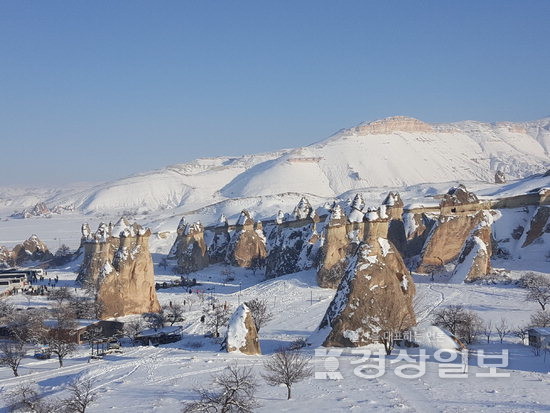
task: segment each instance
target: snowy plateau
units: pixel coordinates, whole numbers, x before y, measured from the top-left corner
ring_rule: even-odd
[[[7,395],[28,381],[49,397],[63,398],[68,394],[67,383],[77,377],[91,378],[97,398],[87,412],[176,412],[197,395],[195,389],[209,386],[213,378],[233,363],[251,368],[257,379],[257,411],[328,412],[550,412],[550,354],[535,355],[531,347],[510,332],[501,341],[496,331],[468,346],[470,355],[464,362],[467,377],[441,377],[441,368],[460,361],[464,353],[452,350],[458,361],[437,361],[433,333],[405,351],[416,360],[426,351],[425,373],[414,378],[397,375],[409,361],[399,357],[400,347],[385,359],[386,372],[376,377],[363,377],[357,369],[365,363],[357,349],[325,349],[318,327],[337,290],[318,287],[315,268],[266,280],[262,271],[233,267],[215,264],[189,275],[201,286],[189,289],[179,286],[157,290],[159,304],[184,303],[181,341],[155,346],[134,346],[123,340],[122,352],[110,354],[99,360],[90,360],[90,348],[85,342],[59,367],[56,359],[35,360],[30,346],[15,378],[8,367],[0,367],[0,411],[8,411]],[[326,139],[307,146],[268,153],[200,159],[104,183],[53,188],[0,188],[0,245],[10,248],[35,234],[54,252],[62,243],[76,251],[81,241],[80,227],[85,221],[94,229],[101,222],[116,222],[122,216],[152,230],[149,242],[157,284],[181,279],[165,262],[176,237],[180,218],[214,227],[223,213],[233,225],[244,208],[251,212],[256,220],[275,220],[279,211],[291,212],[304,195],[314,208],[329,206],[335,201],[345,205],[360,193],[367,206],[378,207],[390,191],[397,191],[408,206],[432,208],[449,188],[462,183],[484,201],[550,190],[550,118],[529,122],[486,123],[471,121],[434,125],[410,118],[397,116],[344,129]],[[518,239],[512,239],[513,230],[534,214],[534,207],[507,208],[493,226],[493,237],[509,241],[508,256],[494,255],[491,265],[500,276],[488,282],[460,283],[450,270],[433,275],[411,274],[417,289],[415,307],[419,331],[440,331],[430,325],[437,310],[459,304],[496,326],[504,317],[511,330],[527,324],[540,305],[526,299],[526,290],[516,282],[529,271],[550,278],[550,232],[544,234],[537,243],[524,252]],[[207,336],[208,328],[201,320],[208,295],[233,309],[254,298],[266,301],[273,318],[258,332],[262,356],[222,351],[220,340]],[[262,377],[265,363],[278,349],[303,338],[308,344],[301,350],[309,356],[315,374],[294,385],[292,398],[287,401],[285,388],[269,386]],[[49,277],[59,277],[58,286],[66,286],[81,295],[76,279],[81,259],[47,269]],[[22,309],[52,306],[47,297],[16,294],[4,299]],[[478,362],[479,354],[499,355],[508,352],[507,365],[495,368],[500,377],[486,376],[489,369]],[[504,172],[507,183],[495,183],[496,171]],[[416,230],[414,221],[405,221],[407,234]],[[454,347],[454,342],[445,335],[444,348]],[[388,254],[387,240],[380,238],[380,247]],[[378,351],[376,344],[360,351]],[[321,377],[327,372],[339,372],[337,376]]]

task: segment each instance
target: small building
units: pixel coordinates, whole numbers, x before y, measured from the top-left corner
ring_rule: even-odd
[[[550,347],[550,327],[533,327],[528,330],[528,335],[529,345],[535,347],[543,348]]]
[[[92,339],[96,340],[101,339],[105,340],[115,337],[121,337],[123,329],[124,323],[116,321],[102,320],[78,320],[75,328],[70,330],[65,329],[57,330],[55,328],[55,321],[51,320],[45,323],[51,330],[65,338],[77,344],[81,344]]]
[[[176,326],[170,326],[157,329],[151,329],[145,330],[141,332],[135,337],[134,341],[141,345],[154,345],[165,344],[180,341],[182,338],[182,327]]]

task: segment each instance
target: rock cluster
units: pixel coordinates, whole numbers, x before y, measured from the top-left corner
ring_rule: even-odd
[[[169,255],[177,258],[177,271],[183,274],[186,274],[203,269],[209,265],[209,257],[204,237],[204,229],[200,222],[188,224],[183,217],[178,226],[176,240]]]
[[[271,278],[285,274],[294,273],[306,269],[311,268],[316,264],[320,239],[317,229],[319,218],[307,200],[303,197],[300,202],[294,210],[293,215],[290,219],[285,220],[279,215],[280,220],[276,226],[269,229],[267,239],[267,246],[269,253],[266,259],[266,277]]]
[[[31,261],[38,262],[36,261],[42,262],[47,261],[53,258],[53,254],[49,250],[46,244],[38,238],[38,236],[33,234],[31,237],[19,244],[18,244],[11,250],[3,246],[0,246],[0,263],[6,266],[12,266],[21,265]]]
[[[255,222],[247,210],[243,210],[236,224],[234,232],[228,245],[226,259],[229,264],[241,267],[250,268],[262,266],[267,256],[266,240],[261,221]]]
[[[148,242],[151,232],[136,223],[130,224],[125,218],[121,218],[115,225],[101,223],[96,233],[91,233],[89,226],[85,224],[82,229],[84,256],[77,281],[96,292],[96,299],[102,304],[102,318],[120,317],[131,314],[138,314],[148,312],[160,312],[160,307],[155,290],[153,262],[148,247]]]

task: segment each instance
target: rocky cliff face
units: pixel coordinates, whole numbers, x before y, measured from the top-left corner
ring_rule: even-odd
[[[6,265],[7,264],[11,266],[16,265],[20,265],[30,261],[46,261],[54,257],[53,256],[46,244],[39,239],[38,236],[33,234],[33,235],[21,243],[16,245],[11,251],[4,249],[4,253],[7,257]]]
[[[271,278],[304,270],[311,268],[316,265],[320,242],[320,238],[317,232],[317,226],[319,222],[319,218],[307,200],[303,198],[294,210],[293,216],[285,220],[282,219],[268,231],[267,241],[268,255],[266,261],[266,277]]]
[[[226,217],[222,214],[219,220],[218,224],[211,232],[211,240],[208,244],[208,254],[210,263],[220,263],[224,262],[231,237],[229,230],[229,225]]]
[[[237,351],[249,355],[254,355],[261,354],[259,339],[252,315],[248,307],[243,302],[236,310],[229,321],[225,343],[225,346],[228,352],[233,352]]]
[[[318,285],[324,288],[337,288],[343,276],[348,263],[348,256],[353,248],[348,237],[347,223],[347,219],[339,205],[335,205],[328,220],[322,242],[320,265],[317,274],[317,279]]]
[[[550,206],[541,206],[537,208],[537,209],[532,219],[531,219],[524,243],[523,242],[522,248],[528,246],[533,243],[538,239],[545,233],[550,233]]]
[[[402,217],[405,231],[406,245],[404,256],[408,258],[418,256],[421,252],[431,231],[432,227],[436,224],[438,218],[433,216],[432,214],[420,213],[409,210],[405,210]]]
[[[96,299],[102,303],[102,318],[120,317],[131,314],[138,314],[146,312],[160,312],[160,307],[155,290],[153,262],[148,247],[148,241],[151,234],[150,229],[144,229],[136,223],[130,224],[122,217],[114,226],[101,224],[94,234],[88,232],[88,227],[83,226],[84,259],[77,280],[82,284],[87,286],[96,291]]]
[[[463,282],[471,282],[484,277],[492,271],[490,258],[492,251],[492,235],[491,228],[495,215],[498,219],[498,213],[490,211],[483,211],[483,218],[479,224],[473,229],[470,235],[465,242],[459,255],[452,277],[452,282],[458,283]]]
[[[440,216],[438,220],[432,228],[423,247],[421,254],[421,259],[417,269],[420,272],[431,272],[443,268],[443,266],[456,260],[463,248],[463,246],[473,229],[477,226],[484,220],[485,214],[476,195],[467,191],[465,187],[461,185],[455,188],[451,188],[440,203]]]
[[[388,238],[403,256],[406,256],[407,243],[407,239],[403,220],[404,204],[398,192],[390,192],[384,200],[382,205],[386,207],[386,214],[390,220],[389,223]]]
[[[178,225],[177,236],[174,244],[171,249],[170,256],[176,257],[177,263],[177,270],[179,273],[186,274],[203,269],[209,265],[209,256],[207,252],[207,248],[204,237],[204,229],[200,222],[192,224],[187,223],[183,217]]]
[[[379,134],[390,134],[394,132],[433,132],[434,130],[432,126],[419,120],[413,118],[402,116],[395,116],[360,125],[352,129],[353,132],[360,135]]]
[[[415,292],[415,287],[399,253],[387,238],[368,236],[367,242],[361,243],[356,253],[351,259],[334,298],[326,312],[320,327],[329,329],[323,345],[327,347],[359,347],[378,342],[380,337],[395,331],[404,331],[416,323],[412,303]]]
[[[225,261],[230,264],[241,267],[250,268],[256,267],[264,263],[267,256],[266,243],[265,235],[263,231],[263,227],[261,222],[255,222],[248,211],[243,210],[238,220],[232,237],[228,246]]]

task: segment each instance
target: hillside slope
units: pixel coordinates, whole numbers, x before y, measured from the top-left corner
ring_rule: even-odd
[[[28,207],[31,202],[44,201],[50,206],[70,205],[84,213],[147,212],[176,208],[191,210],[228,199],[274,195],[290,192],[310,194],[322,197],[334,197],[351,190],[372,187],[396,187],[456,181],[493,182],[495,172],[500,169],[510,178],[520,178],[545,171],[550,163],[550,117],[532,122],[516,123],[504,122],[492,124],[470,121],[447,124],[430,124],[408,117],[393,117],[342,130],[327,139],[305,147],[263,154],[234,157],[204,158],[94,186],[62,191],[0,191],[0,205],[14,209]]]

